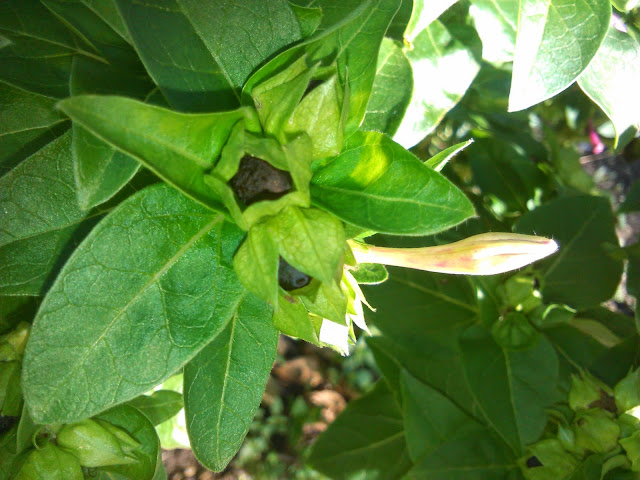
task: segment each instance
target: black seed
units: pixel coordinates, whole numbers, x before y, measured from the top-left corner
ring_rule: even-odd
[[[303,99],[305,97],[312,91],[324,82],[320,81],[322,80],[315,79],[311,79],[303,95]]]
[[[289,291],[301,288],[309,284],[312,278],[289,264],[282,258],[279,259],[278,277],[279,285],[285,290]]]
[[[0,434],[6,432],[11,429],[12,426],[18,421],[19,417],[13,416],[8,416],[0,415]]]
[[[534,468],[544,466],[536,456],[530,456],[526,461],[526,466],[529,468]]]
[[[238,170],[229,182],[231,187],[238,198],[244,205],[248,206],[256,202],[264,200],[274,200],[291,191],[293,182],[289,172],[275,168],[267,162],[259,158],[247,155],[241,159]]]

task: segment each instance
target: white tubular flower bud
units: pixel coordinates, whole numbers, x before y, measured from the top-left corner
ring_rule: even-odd
[[[449,274],[482,275],[493,275],[518,269],[557,252],[558,246],[555,241],[547,238],[513,233],[496,232],[476,235],[451,244],[420,248],[390,248],[374,246],[352,241],[348,241],[358,263],[375,263]]]

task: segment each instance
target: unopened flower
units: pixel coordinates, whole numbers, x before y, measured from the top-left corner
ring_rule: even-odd
[[[558,249],[557,243],[549,238],[512,233],[485,233],[470,237],[460,241],[445,245],[419,248],[392,248],[372,246],[353,241],[349,242],[357,261],[361,263],[376,263],[442,273],[474,275],[493,275],[518,269],[550,255]]]

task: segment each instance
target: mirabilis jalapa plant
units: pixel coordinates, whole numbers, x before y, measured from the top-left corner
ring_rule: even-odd
[[[11,58],[20,58],[23,39],[12,21],[23,16],[34,25],[48,25],[43,35],[60,36],[76,49],[68,64],[50,66],[58,78],[66,67],[71,81],[47,86],[46,99],[63,98],[55,106],[73,121],[72,133],[64,130],[2,178],[10,186],[44,162],[58,162],[51,177],[69,175],[68,161],[72,159],[78,204],[64,213],[79,222],[90,208],[96,217],[111,209],[74,250],[60,271],[36,272],[43,277],[57,273],[38,310],[24,353],[22,384],[26,407],[17,432],[37,432],[33,425],[47,425],[57,444],[40,441],[38,453],[15,447],[27,473],[53,458],[69,467],[68,478],[81,478],[80,467],[102,469],[137,479],[160,475],[156,448],[143,459],[143,439],[122,430],[144,420],[134,399],[183,369],[185,410],[192,447],[203,464],[221,471],[238,449],[254,415],[275,356],[278,331],[348,354],[348,338],[355,339],[353,324],[366,330],[359,284],[384,281],[386,270],[369,264],[390,264],[450,273],[491,274],[518,268],[556,251],[553,240],[514,234],[485,234],[450,245],[416,250],[378,249],[363,242],[371,234],[428,235],[450,228],[475,215],[472,204],[453,183],[382,133],[360,130],[375,74],[375,60],[381,40],[400,2],[365,2],[340,22],[311,9],[296,20],[286,2],[270,2],[270,22],[281,21],[282,38],[270,38],[259,57],[231,66],[217,76],[219,98],[198,96],[198,106],[168,83],[161,61],[148,55],[146,33],[136,27],[136,17],[145,7],[118,0],[115,16],[99,15],[79,2],[10,2],[14,12],[2,22]],[[131,180],[141,164],[163,180],[123,200],[118,192]],[[215,48],[220,38],[198,31],[198,37],[221,65],[225,54]],[[41,94],[27,76],[16,69],[6,83]],[[44,290],[44,281],[23,292],[15,281],[3,294],[36,295]],[[193,2],[176,2],[193,22],[205,29]],[[83,453],[81,440],[102,438],[102,451]],[[121,86],[107,80],[115,71],[116,77],[130,75]],[[225,96],[224,82],[236,96]],[[216,24],[210,11],[203,20]]]

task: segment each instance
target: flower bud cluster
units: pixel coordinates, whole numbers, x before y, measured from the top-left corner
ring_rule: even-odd
[[[587,372],[572,376],[572,383],[568,398],[569,408],[560,405],[549,426],[546,438],[528,447],[528,454],[520,460],[520,465],[525,478],[529,480],[563,480],[572,476],[582,463],[591,458],[598,462],[602,477],[610,470],[618,467],[640,473],[640,378],[639,369],[631,372],[612,389],[607,385]]]

